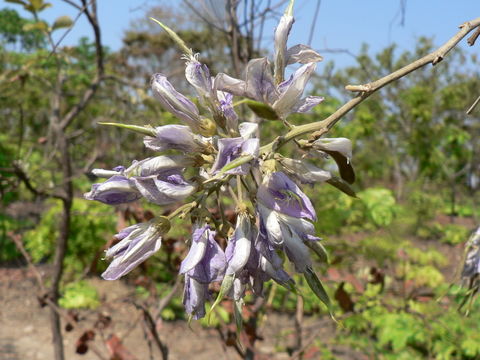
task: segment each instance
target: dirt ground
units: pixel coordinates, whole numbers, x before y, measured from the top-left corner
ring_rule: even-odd
[[[132,293],[131,289],[121,281],[108,282],[100,279],[88,280],[98,289],[103,305],[94,311],[81,311],[79,325],[72,331],[64,333],[64,340],[66,359],[71,360],[102,359],[91,350],[95,350],[106,359],[110,358],[103,340],[114,334],[120,338],[125,348],[139,360],[146,359],[161,359],[160,352],[153,346],[151,358],[149,346],[143,331],[140,312],[132,305],[120,300]],[[34,276],[26,267],[0,268],[0,360],[50,360],[54,359],[49,320],[49,307],[41,308],[36,297],[37,289]],[[190,328],[184,320],[183,321],[163,322],[157,325],[161,340],[169,347],[169,360],[240,359],[234,349],[224,345],[215,329],[205,329],[197,322],[193,321]],[[260,332],[263,339],[256,342],[256,350],[259,354],[258,359],[290,359],[288,353],[280,350],[293,343],[294,324],[293,315],[284,315],[272,314],[267,317]],[[77,340],[87,329],[93,329],[99,312],[112,318],[111,325],[102,331],[96,330],[96,337],[85,355],[75,354]],[[311,329],[318,328],[319,319],[305,319],[305,338],[312,338]],[[329,332],[334,331],[334,326],[329,320],[321,332],[317,334],[318,338],[325,338]],[[65,321],[62,325],[65,330]]]

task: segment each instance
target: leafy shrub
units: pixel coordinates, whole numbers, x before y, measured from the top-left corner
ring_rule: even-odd
[[[97,290],[93,286],[89,284],[85,281],[80,281],[67,284],[63,292],[63,296],[59,300],[59,304],[63,307],[68,309],[75,308],[83,308],[94,309],[100,305],[99,296]]]
[[[115,228],[115,215],[113,209],[106,207],[100,203],[79,199],[75,199],[72,209],[71,231],[65,261],[65,270],[71,274],[81,274],[92,261],[97,253],[101,251],[106,239],[110,236]],[[44,214],[38,225],[33,229],[25,233],[24,239],[26,247],[35,262],[44,261],[49,259],[53,256],[55,244],[58,237],[58,218],[61,216],[62,206],[59,201],[49,201],[50,207]]]

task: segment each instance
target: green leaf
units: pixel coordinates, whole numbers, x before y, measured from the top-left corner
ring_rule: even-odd
[[[42,21],[37,21],[39,22],[32,23],[28,23],[23,26],[23,30],[26,31],[30,31],[37,30],[44,31],[44,32],[48,31],[48,25],[46,22]]]
[[[349,183],[349,184],[353,184],[355,181],[355,173],[353,168],[349,159],[337,151],[335,151],[321,150],[331,156],[337,164],[341,178]]]
[[[328,308],[330,312],[330,307],[331,305],[329,297],[322,284],[313,270],[309,267],[307,267],[306,272],[305,270],[304,276],[310,288],[319,299],[328,307]]]
[[[245,104],[258,116],[265,119],[270,120],[279,120],[280,118],[272,107],[264,103],[252,100],[245,100]]]
[[[67,28],[72,26],[73,22],[73,21],[69,16],[65,15],[57,18],[54,22],[52,26],[52,30],[54,30],[62,28]]]
[[[20,0],[4,0],[9,3],[19,4],[23,6],[25,6],[28,4],[24,1]]]
[[[305,245],[315,252],[318,257],[319,257],[320,261],[325,263],[329,263],[328,253],[327,252],[323,245],[318,241],[307,241],[306,240]]]

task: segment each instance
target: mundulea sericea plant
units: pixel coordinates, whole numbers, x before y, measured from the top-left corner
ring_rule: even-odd
[[[162,237],[169,231],[171,218],[190,216],[193,231],[188,254],[182,262],[179,272],[186,278],[183,301],[187,313],[196,320],[205,316],[205,301],[210,300],[209,283],[221,282],[220,292],[214,305],[227,295],[234,299],[238,316],[247,289],[261,297],[265,281],[272,280],[295,292],[295,282],[283,267],[285,256],[292,263],[295,270],[303,274],[312,291],[328,306],[328,296],[313,269],[309,253],[311,249],[325,262],[326,253],[314,228],[316,214],[313,204],[302,190],[300,185],[327,182],[350,195],[355,195],[349,186],[355,179],[351,165],[352,145],[347,138],[316,138],[301,149],[304,155],[301,159],[285,158],[277,152],[281,137],[261,147],[259,128],[265,119],[283,121],[290,132],[294,127],[285,121],[290,113],[305,113],[324,99],[317,96],[303,97],[304,90],[321,57],[316,51],[305,45],[287,46],[287,39],[294,20],[292,15],[293,1],[291,1],[275,30],[273,67],[268,58],[253,59],[247,64],[245,79],[237,79],[222,73],[212,77],[207,67],[170,28],[157,21],[182,49],[186,63],[185,77],[197,92],[202,111],[188,98],[177,91],[163,74],[152,75],[151,85],[154,96],[164,108],[180,120],[181,125],[147,126],[112,124],[144,134],[144,145],[150,150],[163,154],[132,163],[128,168],[118,166],[112,170],[94,169],[94,175],[108,179],[104,183],[94,184],[84,198],[114,205],[131,202],[142,198],[159,205],[175,204],[186,201],[168,216],[160,216],[147,222],[127,227],[115,236],[118,242],[107,251],[106,256],[113,259],[102,276],[108,280],[115,280],[126,274],[161,248]],[[236,224],[231,224],[224,217],[217,219],[209,212],[207,204],[226,193],[236,201]],[[304,159],[319,156],[333,158],[339,166],[340,178]],[[240,102],[248,105],[256,122],[242,121],[235,111],[234,97],[240,97]],[[286,65],[301,64],[289,78],[284,78]],[[225,250],[217,241],[218,236],[228,238]]]

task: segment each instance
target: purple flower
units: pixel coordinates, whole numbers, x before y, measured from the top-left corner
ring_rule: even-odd
[[[324,182],[332,178],[332,176],[330,172],[323,170],[308,162],[304,160],[299,160],[287,158],[283,158],[279,160],[279,161],[282,166],[287,173],[293,178],[299,182],[303,184],[313,184],[317,182]]]
[[[156,137],[150,137],[148,136],[144,138],[144,143],[146,147],[154,151],[177,150],[187,153],[194,153],[203,152],[207,145],[201,136],[195,135],[188,126],[180,125],[166,125],[155,128],[156,133]]]
[[[307,83],[316,66],[315,63],[308,63],[299,68],[289,79],[275,86],[270,67],[267,58],[256,59],[250,60],[247,66],[245,81],[234,79],[224,74],[217,75],[216,81],[218,89],[230,92],[235,95],[247,97],[268,104],[280,118],[284,119],[290,114],[296,112],[306,112],[323,100],[323,97],[311,96],[305,98],[301,98]]]
[[[237,222],[234,233],[229,239],[225,252],[227,264],[226,275],[233,275],[239,273],[244,267],[250,257],[250,253],[252,245],[252,236],[253,238],[252,225],[246,213],[240,213],[237,218]]]
[[[172,169],[148,176],[137,176],[132,178],[138,191],[150,202],[160,205],[164,205],[174,203],[182,200],[194,193],[196,191],[196,187],[185,180],[179,169]]]
[[[276,83],[280,83],[283,81],[284,71],[286,64],[286,59],[285,59],[287,48],[287,39],[294,21],[293,15],[285,13],[281,18],[275,30],[274,37],[274,49],[275,47],[274,56],[274,67],[275,77]]]
[[[114,237],[120,242],[108,249],[106,253],[106,257],[114,257],[107,270],[101,276],[106,280],[115,280],[128,273],[145,260],[159,250],[161,243],[161,236],[169,231],[170,225],[168,219],[162,217],[152,220],[146,223],[142,223],[131,226],[124,229]]]
[[[212,166],[211,171],[214,174],[219,172],[222,168],[243,155],[252,155],[254,159],[258,157],[259,151],[259,139],[252,138],[250,139],[245,139],[241,137],[236,138],[223,138],[218,140],[218,153],[215,162]],[[250,168],[250,163],[246,163],[224,172],[227,174],[246,175]]]
[[[142,195],[137,189],[133,180],[121,175],[115,175],[102,183],[93,184],[90,192],[84,194],[84,198],[88,200],[95,200],[110,205],[116,205],[131,202],[139,199]]]
[[[257,197],[259,204],[283,214],[288,215],[293,217],[304,218],[314,221],[316,220],[316,214],[312,204],[308,198],[295,183],[291,180],[282,172],[274,172],[265,176],[265,177],[262,183],[258,188]]]
[[[208,284],[214,281],[220,281],[225,273],[226,261],[224,253],[214,238],[215,234],[208,225],[200,226],[196,224],[192,236],[192,243],[188,254],[181,264],[180,270],[180,274],[185,274],[185,289],[183,302],[188,313],[193,315],[194,319],[202,318],[205,314],[204,303],[208,296]]]
[[[175,90],[171,84],[163,74],[157,73],[151,77],[151,85],[154,97],[160,102],[165,109],[183,121],[193,129],[197,129],[199,125],[200,119],[199,111],[193,102],[183,95]]]
[[[307,268],[312,266],[308,248],[304,243],[306,241],[316,241],[320,239],[314,236],[314,226],[308,221],[304,219],[286,215],[258,204],[257,208],[260,215],[261,220],[264,224],[266,231],[266,236],[269,242],[276,247],[282,248],[285,252],[287,256],[294,264],[297,271],[303,273],[305,272]]]

